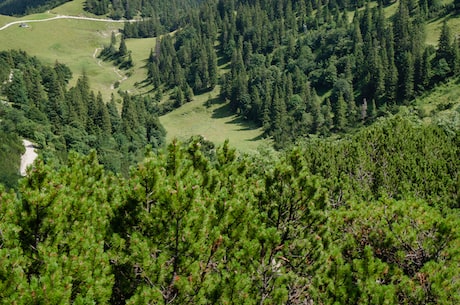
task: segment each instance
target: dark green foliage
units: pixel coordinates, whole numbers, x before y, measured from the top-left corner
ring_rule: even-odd
[[[23,15],[30,14],[36,12],[42,12],[50,9],[60,5],[71,0],[2,0],[0,3],[0,14],[9,15]]]
[[[117,205],[117,198],[114,192],[114,178],[105,174],[94,152],[89,157],[81,158],[71,154],[68,165],[57,171],[41,162],[36,164],[31,176],[22,181],[20,185],[21,198],[16,203],[17,208],[15,212],[8,215],[9,224],[18,226],[19,243],[13,251],[24,254],[24,260],[9,271],[10,276],[14,276],[21,290],[15,301],[10,294],[2,294],[2,299],[9,298],[12,302],[56,304],[80,302],[84,303],[97,302],[106,303],[110,297],[113,281],[108,254],[104,250],[104,241],[107,237],[112,208]]]
[[[335,219],[334,227],[339,233],[340,241],[330,245],[327,258],[328,263],[321,266],[314,281],[316,299],[325,304],[402,304],[449,304],[458,302],[458,295],[450,291],[459,285],[455,280],[447,285],[447,281],[436,282],[441,278],[455,278],[451,272],[455,269],[445,258],[458,253],[454,245],[458,235],[454,226],[458,223],[454,215],[444,215],[438,210],[428,206],[425,202],[416,200],[399,201],[391,200],[374,201],[371,208],[365,203],[351,204],[346,208],[335,211],[331,217]]]
[[[68,89],[67,84],[72,75],[68,67],[57,62],[53,67],[41,65],[36,59],[29,57],[24,52],[11,51],[0,53],[0,58],[10,58],[8,65],[11,71],[1,89],[8,101],[1,101],[0,118],[2,122],[2,132],[11,134],[5,141],[5,151],[17,151],[13,140],[22,137],[32,140],[45,151],[49,158],[53,156],[64,162],[68,153],[72,150],[86,154],[92,149],[96,149],[101,162],[114,172],[128,173],[128,168],[141,158],[144,147],[149,144],[156,149],[162,146],[164,142],[165,131],[158,120],[156,102],[148,97],[144,98],[125,96],[124,108],[130,109],[127,113],[119,114],[114,100],[107,104],[102,99],[101,93],[96,94],[91,91],[87,75],[85,73],[77,81],[75,86]],[[17,177],[17,162],[11,162],[2,176],[2,182],[12,187]]]
[[[376,102],[370,121],[385,112],[387,108],[402,104],[407,105],[416,97],[443,80],[457,75],[460,70],[458,45],[453,42],[445,25],[440,40],[441,47],[436,51],[424,45],[424,24],[429,16],[442,15],[440,5],[433,2],[401,1],[394,16],[386,18],[382,2],[376,7],[362,3],[348,3],[333,1],[328,3],[312,2],[301,4],[296,1],[259,1],[255,3],[235,0],[223,0],[215,2],[203,1],[186,13],[178,11],[183,20],[174,26],[174,35],[162,35],[147,61],[147,78],[145,82],[154,86],[155,90],[166,91],[173,90],[174,99],[163,104],[161,113],[165,113],[183,104],[180,91],[186,95],[185,100],[191,101],[190,87],[195,95],[213,89],[218,82],[217,67],[217,55],[221,63],[228,61],[228,68],[220,78],[221,97],[228,101],[236,113],[263,126],[267,137],[273,137],[280,148],[308,134],[327,135],[330,131],[341,132],[352,130],[366,122],[367,112],[362,110],[364,100]],[[165,27],[161,18],[152,17],[137,23],[126,23],[123,37],[137,37],[158,36]],[[331,108],[336,115],[327,114],[324,97],[330,97]],[[114,61],[124,67],[132,65],[126,54],[124,59]],[[113,45],[102,52],[109,57],[121,52],[115,51]],[[348,22],[347,13],[344,9],[356,9],[352,23]],[[337,111],[343,107],[337,104],[341,93],[346,105],[344,114]],[[112,4],[126,12],[126,5],[121,1]],[[129,8],[138,7],[137,1],[129,2]],[[312,91],[318,92],[317,97],[313,97]],[[136,8],[143,14],[144,8]],[[325,124],[325,113],[329,123]],[[297,103],[299,96],[303,103]],[[297,105],[291,108],[293,100]],[[281,111],[284,103],[286,111]]]
[[[0,143],[2,143],[0,147],[0,184],[2,184],[8,188],[15,188],[17,185],[17,181],[19,177],[20,154],[23,154],[24,148],[20,139],[13,129],[14,125],[6,120],[2,120],[0,131]],[[5,112],[14,111],[7,109],[4,105],[0,105],[0,113],[3,118],[7,116]]]
[[[104,15],[108,13],[109,12],[109,8],[110,0],[86,0],[85,3],[85,9],[88,11],[93,13],[97,15]]]
[[[311,172],[329,179],[331,184],[330,195],[338,205],[342,205],[344,200],[352,198],[364,200],[370,200],[383,196],[397,199],[408,198],[421,198],[431,204],[452,207],[458,207],[458,183],[457,178],[459,165],[458,156],[459,152],[458,139],[439,127],[433,126],[425,127],[419,122],[397,116],[375,124],[370,127],[359,132],[355,135],[338,141],[326,141],[313,140],[305,143],[305,155]],[[340,185],[347,185],[352,186],[350,190],[343,189]]]
[[[112,32],[111,41],[110,45],[104,47],[98,57],[102,58],[105,61],[113,61],[115,65],[117,65],[120,69],[124,69],[126,70],[132,68],[134,64],[131,53],[127,48],[125,39],[125,35],[122,35],[121,38],[120,43],[117,51],[116,46],[116,36],[115,32]]]
[[[185,144],[174,141],[166,148],[156,152],[148,151],[143,161],[131,170],[129,179],[104,172],[94,151],[85,157],[70,153],[67,165],[59,166],[38,162],[28,176],[22,180],[17,194],[6,192],[0,185],[0,258],[0,304],[24,303],[69,304],[78,303],[142,304],[155,303],[184,304],[306,304],[455,304],[459,302],[459,215],[458,210],[459,136],[430,125],[424,125],[404,118],[394,117],[382,120],[348,139],[337,140],[315,139],[283,153],[264,151],[264,155],[240,156],[226,143],[218,148],[201,137],[194,137]],[[134,101],[127,101],[128,107],[137,107]]]

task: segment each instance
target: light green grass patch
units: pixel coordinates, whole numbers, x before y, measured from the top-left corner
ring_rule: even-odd
[[[262,138],[263,130],[253,123],[245,121],[233,113],[229,108],[228,104],[220,102],[216,97],[219,91],[218,87],[211,92],[195,97],[193,101],[184,105],[177,109],[161,117],[160,120],[167,131],[167,141],[169,142],[176,137],[179,140],[184,141],[195,135],[201,135],[207,139],[217,144],[222,144],[227,138],[231,146],[236,148],[242,152],[252,152],[256,151],[258,147],[271,144],[269,140]],[[206,105],[209,98],[213,101],[210,106]]]
[[[396,1],[390,5],[384,6],[384,13],[386,18],[390,18],[391,17],[395,14],[397,10],[399,5],[399,1]],[[350,23],[352,23],[354,18],[355,12],[355,10],[347,10],[345,13],[347,14],[347,18]],[[370,2],[369,3],[369,7],[372,8],[377,7],[378,4],[377,1],[372,1]],[[359,8],[358,7],[358,11],[362,11],[366,9],[365,5]]]
[[[460,78],[455,78],[444,84],[438,86],[417,99],[415,103],[419,113],[422,117],[424,121],[428,123],[441,120],[445,122],[452,121],[450,124],[457,124],[456,129],[460,128],[460,122],[454,123],[451,118],[455,119],[460,118],[459,112],[460,108]]]
[[[72,83],[85,71],[89,77],[93,89],[97,91],[101,91],[106,99],[110,97],[111,93],[117,91],[111,89],[112,84],[120,78],[114,71],[114,66],[110,63],[105,63],[94,57],[96,49],[102,48],[104,44],[108,44],[110,40],[111,32],[119,30],[122,24],[79,20],[58,19],[49,21],[33,23],[29,23],[29,28],[22,28],[14,25],[0,32],[1,50],[16,49],[21,49],[47,63],[53,64],[56,60],[69,66],[74,76]]]
[[[399,6],[399,1],[395,1],[395,2],[389,5],[384,7],[384,11],[386,18],[390,18],[394,15],[395,15],[398,10]]]
[[[16,20],[18,19],[10,16],[2,15],[0,15],[0,27],[7,24],[8,23]]]

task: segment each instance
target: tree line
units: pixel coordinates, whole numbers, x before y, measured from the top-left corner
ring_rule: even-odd
[[[58,166],[39,161],[27,177],[21,180],[17,193],[0,191],[1,236],[0,304],[35,304],[99,303],[106,304],[192,304],[203,303],[290,304],[451,304],[459,302],[459,218],[459,133],[451,134],[436,126],[421,124],[417,119],[396,117],[384,120],[340,141],[318,139],[283,152],[266,151],[259,155],[240,155],[226,143],[218,149],[198,136],[183,144],[174,141],[158,152],[147,152],[145,159],[131,170],[129,179],[105,171],[94,150],[85,157],[71,152],[66,165]]]

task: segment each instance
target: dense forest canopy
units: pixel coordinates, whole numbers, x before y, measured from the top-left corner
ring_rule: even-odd
[[[36,12],[40,12],[51,9],[55,7],[71,0],[0,0],[0,14],[9,15],[23,15],[32,13]]]
[[[364,129],[356,135],[334,142],[318,139],[285,152],[268,155],[239,155],[226,144],[216,149],[198,136],[185,145],[175,142],[156,153],[148,152],[146,159],[133,169],[128,179],[104,171],[94,151],[85,157],[70,154],[67,165],[57,168],[40,160],[27,177],[21,180],[18,194],[0,192],[1,238],[0,303],[43,304],[97,303],[112,304],[196,304],[201,303],[268,304],[455,304],[459,302],[459,206],[460,134],[452,135],[435,126],[425,126],[416,120],[396,116]]]
[[[129,71],[134,65],[125,39],[161,35],[144,64],[151,93],[136,96],[121,91],[106,102],[100,93],[93,91],[85,73],[70,86],[74,71],[58,61],[50,66],[18,49],[0,53],[0,304],[444,304],[460,304],[460,131],[455,122],[425,121],[410,107],[414,98],[445,81],[459,76],[460,68],[459,42],[444,21],[437,47],[424,45],[424,24],[429,20],[457,13],[456,3],[444,5],[437,1],[400,1],[393,16],[384,14],[389,2],[268,0],[162,1],[86,0],[86,9],[96,14],[129,19],[136,16],[143,18],[139,23],[126,23],[119,43],[114,32],[109,46],[105,46],[99,57]],[[241,117],[258,122],[279,149],[263,148],[251,155],[240,154],[227,143],[219,147],[200,136],[166,145],[159,115],[193,100],[195,95],[204,94],[217,87],[221,96]],[[22,138],[33,140],[40,149],[40,158],[21,180],[17,169]],[[460,106],[443,105],[451,110],[455,121],[460,115]]]
[[[248,1],[220,0],[203,2],[196,11],[191,9],[173,35],[164,35],[147,63],[147,81],[160,90],[172,90],[177,100],[166,106],[167,111],[188,101],[184,95],[200,94],[220,84],[221,97],[229,102],[236,113],[263,126],[266,136],[273,137],[279,149],[309,134],[327,135],[345,132],[374,121],[376,117],[389,112],[396,112],[399,105],[410,105],[414,99],[442,82],[459,75],[460,67],[459,44],[445,21],[436,48],[425,44],[425,25],[427,21],[457,13],[454,4],[443,5],[435,1],[399,1],[396,12],[389,17],[385,12],[385,3],[329,1],[325,4],[317,1]],[[165,30],[154,18],[135,23],[126,23],[123,32],[126,38],[157,36]],[[222,71],[219,63],[230,63]]]
[[[97,149],[99,160],[108,170],[128,175],[129,167],[142,159],[144,148],[148,145],[158,149],[164,142],[165,132],[157,117],[157,102],[149,97],[140,97],[123,94],[123,101],[113,98],[109,101],[103,101],[101,94],[92,91],[86,74],[78,79],[75,86],[69,88],[68,83],[73,74],[68,67],[58,62],[51,66],[42,64],[37,58],[28,56],[25,52],[19,51],[0,52],[0,81],[5,100],[0,105],[0,113],[2,120],[0,126],[0,135],[7,139],[6,143],[14,141],[13,147],[20,145],[19,137],[30,139],[41,149],[45,161],[55,159],[65,163],[70,150],[85,154],[89,153],[91,149]],[[18,171],[19,156],[16,153],[17,161],[11,158],[2,158],[0,162],[1,168],[5,169],[1,182],[14,186],[16,179],[12,179]],[[0,149],[3,154],[12,149],[5,145],[6,151]]]

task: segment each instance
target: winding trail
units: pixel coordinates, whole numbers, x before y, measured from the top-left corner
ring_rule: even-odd
[[[99,59],[98,61],[97,57],[97,53],[101,50],[103,49],[101,48],[96,48],[93,54],[93,59],[96,60],[98,66],[102,67],[102,60]]]
[[[23,144],[26,150],[24,154],[21,157],[20,172],[21,176],[26,176],[26,170],[29,166],[33,164],[33,163],[38,156],[33,145],[33,143],[25,139],[23,139]]]
[[[137,22],[141,21],[136,19],[126,20],[122,20],[104,19],[88,17],[79,16],[57,15],[57,16],[44,19],[28,20],[21,20],[15,21],[8,23],[0,28],[0,31],[4,30],[11,26],[16,24],[41,22],[50,21],[60,19],[69,19],[84,20],[102,22],[118,23],[131,22]]]

